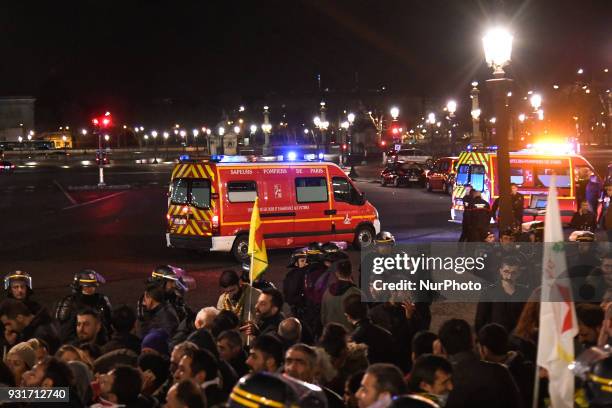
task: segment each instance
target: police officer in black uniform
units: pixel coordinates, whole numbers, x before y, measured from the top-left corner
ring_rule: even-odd
[[[111,313],[112,309],[111,304],[107,296],[98,292],[98,287],[106,282],[103,276],[92,269],[84,269],[74,275],[72,286],[72,294],[68,295],[58,302],[54,317],[59,321],[61,328],[60,336],[64,342],[68,341],[76,336],[76,317],[79,310],[86,309],[92,309],[99,313],[106,331],[110,334],[111,328]]]
[[[18,300],[25,304],[29,308],[33,315],[36,315],[42,307],[39,303],[30,298],[33,294],[32,285],[32,277],[26,272],[17,270],[5,276],[4,281],[4,288],[6,293],[6,297]]]
[[[173,307],[180,322],[188,317],[193,317],[194,313],[186,304],[184,298],[185,294],[188,290],[185,271],[183,269],[169,265],[159,265],[152,272],[146,283],[156,283],[163,285],[165,293],[165,299],[167,303]],[[137,304],[138,317],[141,321],[145,315],[142,303],[142,295]]]

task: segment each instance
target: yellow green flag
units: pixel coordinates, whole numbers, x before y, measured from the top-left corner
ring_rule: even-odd
[[[258,202],[258,198],[256,198],[253,207],[250,225],[248,250],[248,254],[251,256],[250,273],[250,279],[251,283],[257,279],[268,267],[268,261],[266,249],[263,236],[262,225],[260,217]]]

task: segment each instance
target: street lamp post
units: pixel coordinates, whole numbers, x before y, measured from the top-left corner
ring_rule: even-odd
[[[348,128],[348,139],[350,144],[349,157],[349,163],[351,167],[348,176],[353,179],[359,176],[355,168],[354,151],[353,128],[353,124],[356,117],[354,113],[348,113],[347,117],[349,125]]]
[[[263,155],[266,155],[270,153],[270,133],[271,127],[269,119],[269,108],[268,106],[264,106],[264,121],[262,126],[262,130],[264,134],[264,143],[262,151]]]
[[[183,148],[183,152],[186,152],[186,139],[185,141],[186,135],[186,131],[184,130],[180,130],[179,134],[182,140]]]
[[[196,157],[198,153],[198,149],[197,138],[199,134],[199,130],[197,129],[193,129],[192,132],[193,135],[195,148],[196,152]]]
[[[154,159],[153,164],[158,164],[157,157],[157,144],[156,139],[157,141],[158,132],[154,130],[151,133],[152,139],[153,137],[154,153]]]
[[[507,30],[498,27],[488,31],[482,39],[486,62],[493,68],[494,78],[486,81],[491,90],[494,103],[494,110],[496,118],[495,126],[496,130],[497,158],[498,184],[500,201],[498,223],[498,231],[500,235],[504,231],[513,227],[514,221],[512,213],[510,179],[510,165],[508,131],[509,118],[506,109],[506,100],[512,81],[506,77],[503,67],[510,62],[513,37]],[[492,197],[495,192],[491,191]]]
[[[450,131],[449,132],[449,140],[450,150],[454,153],[455,142],[454,133],[454,122],[455,114],[457,107],[457,103],[453,100],[449,100],[447,103],[446,107],[449,114]]]
[[[164,131],[163,134],[164,144],[166,153],[165,155],[165,159],[168,160],[168,155],[169,157],[168,150],[168,143],[169,133],[166,131]]]

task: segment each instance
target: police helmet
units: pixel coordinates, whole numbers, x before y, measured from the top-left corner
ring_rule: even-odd
[[[332,242],[328,242],[322,245],[321,246],[321,250],[325,253],[333,252],[337,252],[341,250],[340,249],[336,243]]]
[[[375,240],[375,244],[378,245],[394,245],[395,243],[395,239],[393,235],[390,232],[386,231],[381,231],[376,235]]]
[[[307,258],[307,251],[303,249],[298,249],[292,253],[290,260],[287,266],[288,268],[295,267],[297,260],[303,258]]]
[[[17,281],[23,281],[27,287],[31,292],[32,288],[32,280],[31,276],[27,273],[23,271],[17,270],[17,271],[10,273],[4,277],[4,289],[9,290],[12,282]]]
[[[398,396],[393,399],[391,403],[388,407],[391,408],[437,408],[440,406],[429,399],[422,396],[412,394],[414,395],[408,395]]]
[[[586,379],[585,385],[587,397],[591,405],[607,405],[612,404],[612,356],[607,357],[597,361],[592,365]]]
[[[248,375],[239,380],[232,390],[228,402],[228,408],[270,407],[321,408],[327,407],[327,400],[325,395],[321,388],[315,385],[302,382],[280,374],[264,372],[260,372]]]
[[[75,274],[74,276],[72,285],[73,289],[79,291],[83,287],[97,287],[102,284],[106,283],[104,277],[92,269],[83,269]]]
[[[569,238],[569,242],[594,242],[595,240],[595,236],[593,232],[589,231],[574,231],[570,234]]]
[[[336,251],[334,252],[328,252],[323,255],[323,259],[324,261],[333,263],[342,260],[347,259],[349,258],[347,254],[341,251]]]
[[[186,292],[188,288],[184,278],[185,278],[185,271],[181,268],[176,267],[169,265],[159,265],[152,271],[151,276],[151,280],[167,280],[175,282],[175,286],[179,291]]]

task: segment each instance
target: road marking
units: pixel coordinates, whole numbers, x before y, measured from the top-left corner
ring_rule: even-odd
[[[96,199],[82,203],[80,203],[63,208],[62,210],[67,210],[76,208],[92,204],[108,199],[121,195],[127,192],[128,191],[122,191],[107,196]]]
[[[53,182],[58,188],[65,196],[71,203],[72,205],[76,205],[77,203],[77,202],[63,187],[57,180],[53,180]]]

